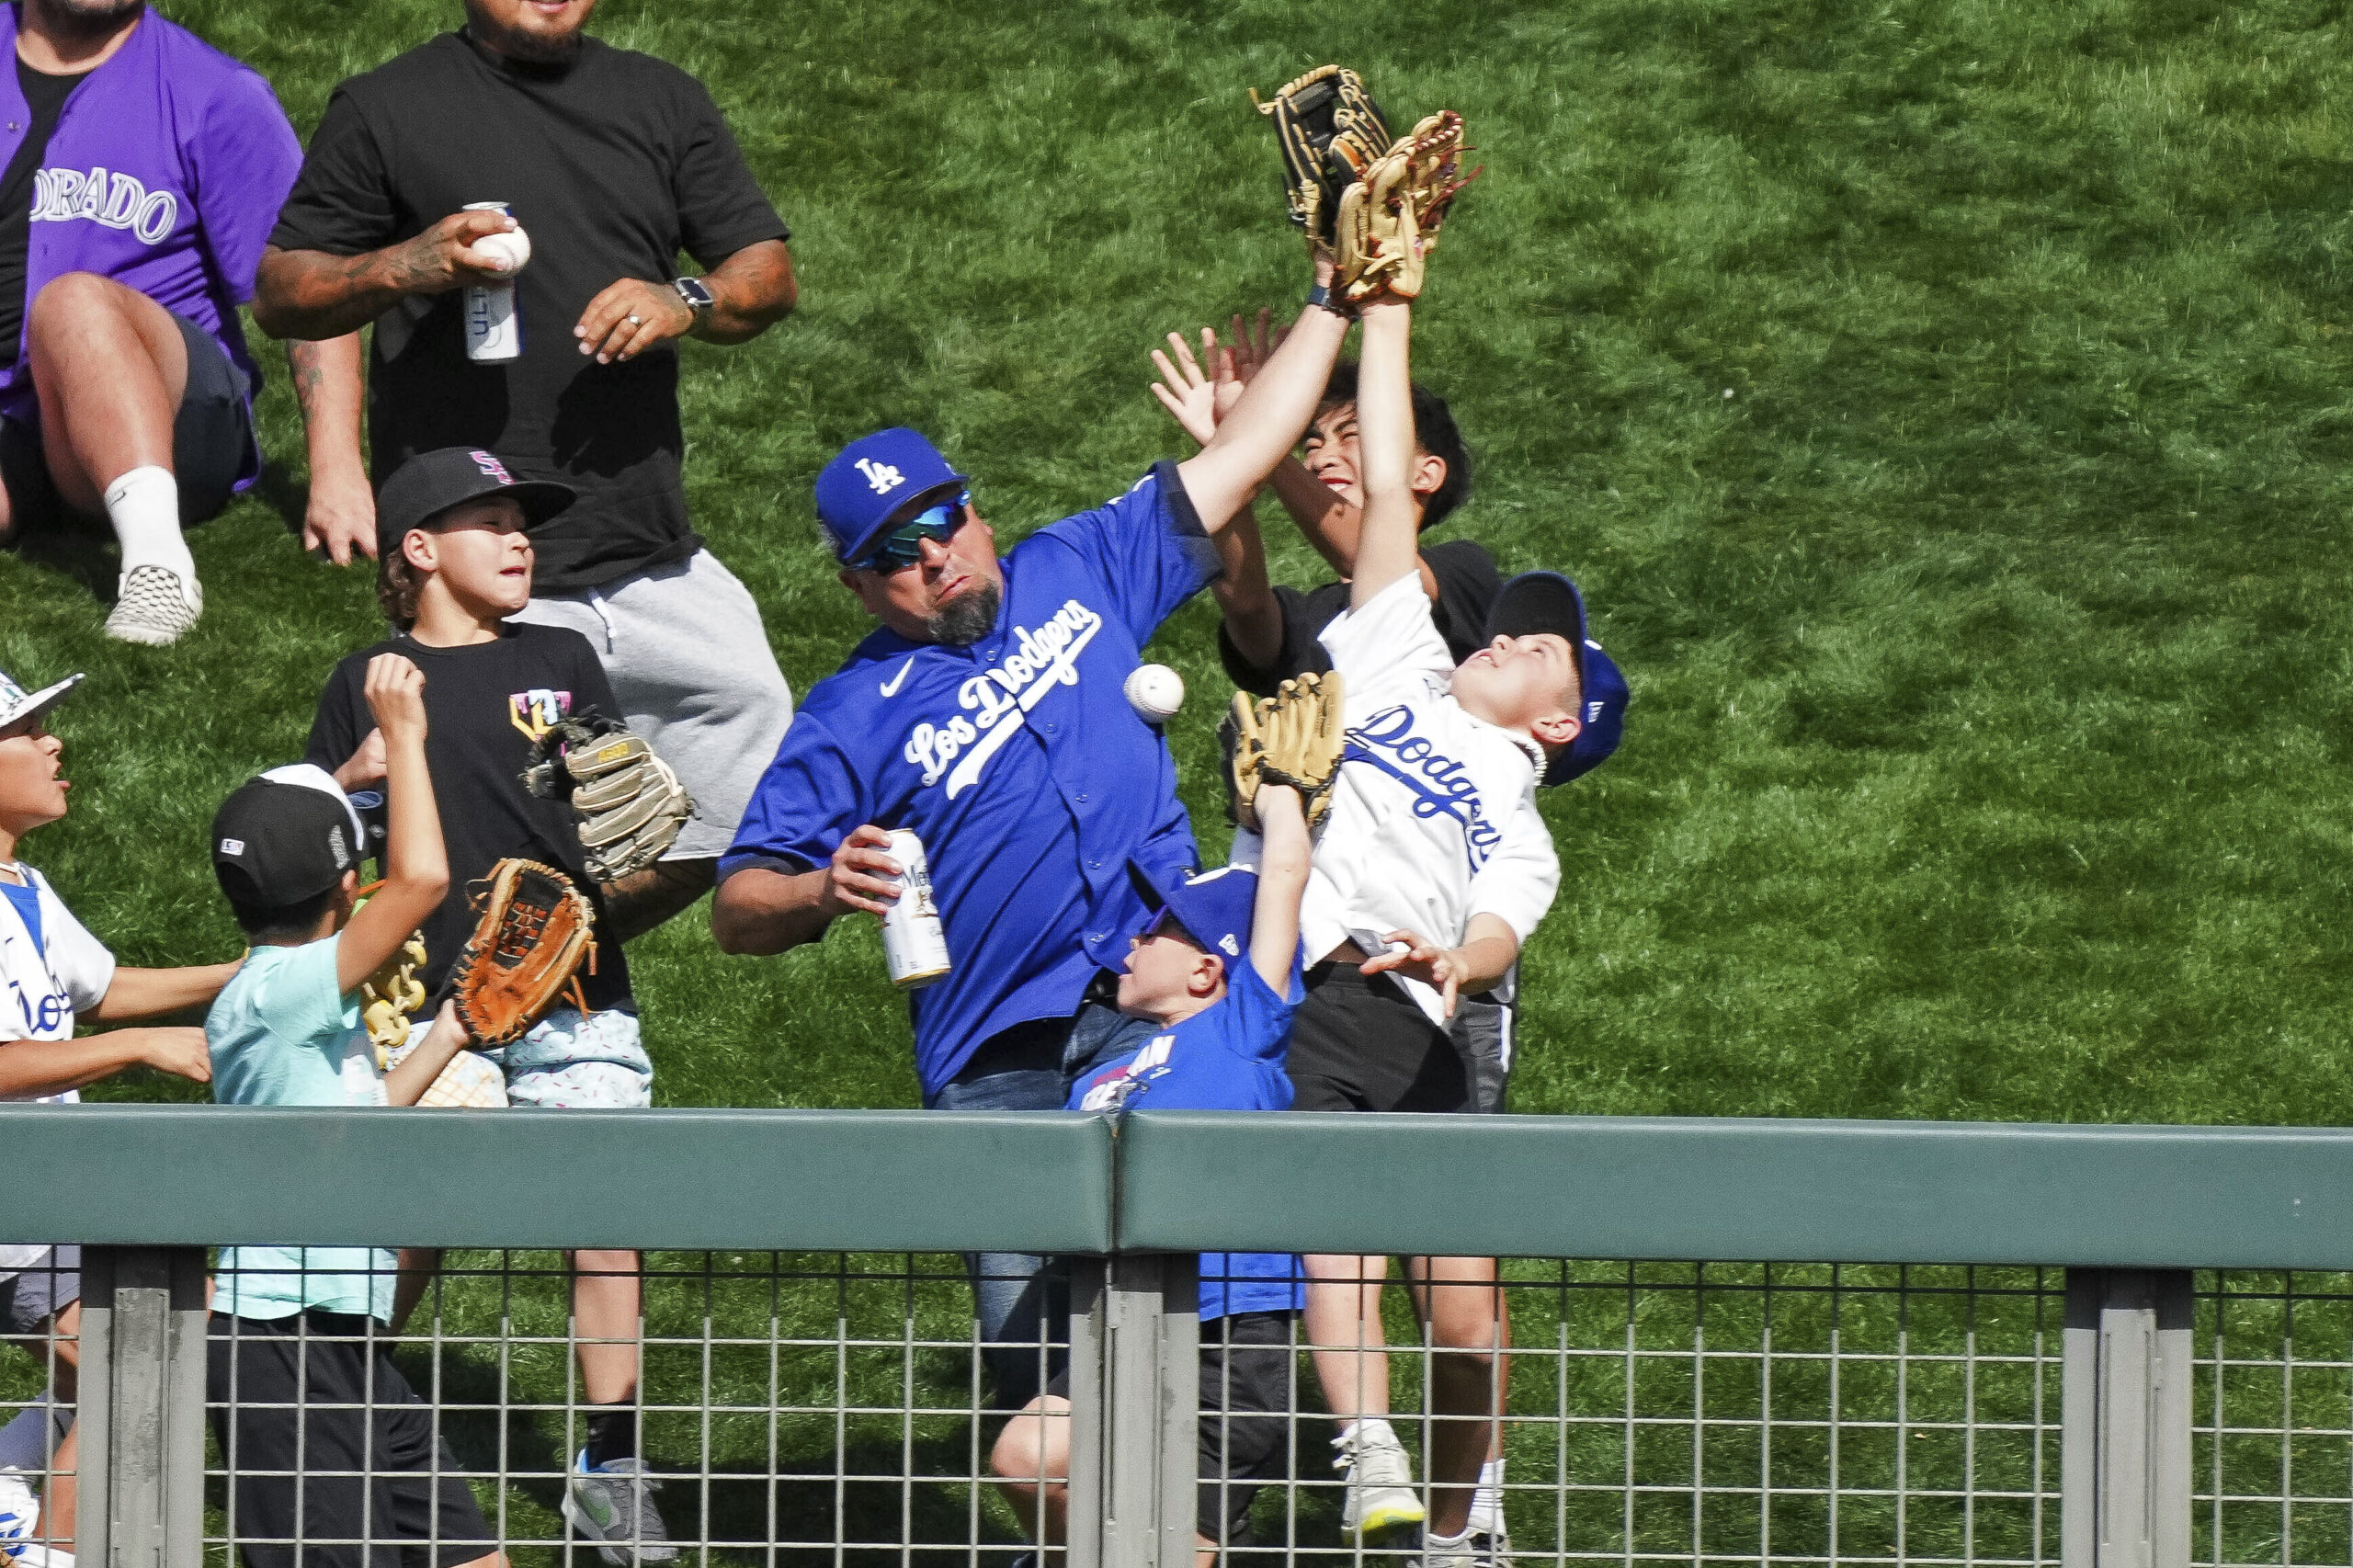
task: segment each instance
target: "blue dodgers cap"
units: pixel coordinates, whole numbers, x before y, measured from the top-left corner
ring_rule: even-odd
[[[1506,583],[1490,611],[1484,631],[1488,638],[1552,632],[1565,637],[1576,657],[1583,704],[1581,733],[1569,746],[1554,756],[1539,784],[1547,788],[1565,783],[1597,767],[1616,750],[1621,739],[1623,716],[1631,693],[1621,671],[1598,642],[1590,638],[1582,595],[1571,579],[1556,572],[1538,571],[1519,574]]]
[[[1151,907],[1166,910],[1196,943],[1224,959],[1229,965],[1240,961],[1248,947],[1259,877],[1246,866],[1233,865],[1199,873],[1151,867],[1137,858],[1130,862],[1131,871]]]
[[[873,433],[847,445],[824,467],[815,483],[815,509],[838,560],[846,563],[866,553],[892,514],[913,498],[935,489],[967,483],[924,436],[910,428],[894,427]]]

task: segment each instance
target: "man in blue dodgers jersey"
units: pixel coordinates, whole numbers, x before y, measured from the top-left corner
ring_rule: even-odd
[[[953,971],[910,998],[923,1102],[938,1109],[1061,1108],[1070,1074],[1118,1036],[1119,1016],[1098,997],[1147,914],[1127,871],[1131,858],[1171,870],[1199,864],[1165,741],[1129,707],[1121,687],[1159,624],[1220,572],[1225,526],[1303,432],[1347,331],[1347,320],[1313,302],[1209,445],[1183,463],[1160,463],[1121,497],[1039,529],[1002,558],[960,474],[915,431],[889,429],[850,444],[819,475],[816,506],[849,589],[881,624],[803,703],[722,863],[711,923],[723,951],[775,953],[821,937],[834,918],[855,909],[880,915],[894,895],[885,829],[909,828],[926,844]],[[1036,1332],[1045,1309],[1041,1258],[994,1254],[979,1260],[975,1289],[985,1339],[1027,1336],[1033,1348],[989,1353],[1000,1400],[1017,1406],[1041,1383]]]
[[[1346,686],[1347,747],[1302,907],[1302,932],[1310,963],[1287,1062],[1300,1111],[1453,1112],[1475,1110],[1474,1089],[1446,1026],[1460,995],[1501,985],[1559,888],[1559,860],[1536,801],[1540,785],[1572,778],[1606,759],[1620,737],[1627,688],[1607,654],[1588,638],[1577,589],[1556,573],[1529,572],[1507,581],[1488,615],[1485,642],[1458,665],[1436,629],[1415,562],[1408,303],[1383,298],[1366,303],[1357,403],[1365,507],[1347,610],[1319,635]],[[1415,1306],[1429,1327],[1429,1495],[1422,1568],[1488,1568],[1507,1560],[1497,1440],[1508,1334],[1493,1258],[1409,1259]],[[1312,1256],[1308,1324],[1326,1396],[1341,1426],[1336,1467],[1348,1474],[1343,1526],[1366,1533],[1423,1520],[1425,1509],[1388,1420],[1387,1360],[1379,1355],[1378,1297],[1388,1259]]]
[[[1297,790],[1262,782],[1254,800],[1263,838],[1256,874],[1238,864],[1190,877],[1133,867],[1160,914],[1148,934],[1135,937],[1116,996],[1121,1012],[1158,1027],[1146,1041],[1083,1074],[1069,1096],[1071,1110],[1181,1109],[1281,1110],[1293,1100],[1283,1061],[1293,1012],[1302,998],[1298,915],[1310,862],[1310,836]],[[1248,1509],[1261,1483],[1285,1473],[1293,1399],[1293,1324],[1305,1301],[1300,1260],[1290,1254],[1216,1254],[1201,1256],[1199,1313],[1201,1325],[1197,1525],[1198,1568],[1212,1568],[1221,1549],[1247,1545]],[[1065,1542],[1071,1426],[1066,1372],[1006,1426],[991,1455],[999,1486],[1032,1536],[1050,1547]]]

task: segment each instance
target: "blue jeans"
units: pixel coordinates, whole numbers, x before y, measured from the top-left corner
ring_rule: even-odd
[[[1071,1085],[1097,1062],[1139,1048],[1158,1026],[1148,1019],[1127,1018],[1102,1003],[1086,1003],[1069,1019],[1035,1020],[994,1035],[956,1076],[931,1096],[926,1108],[947,1111],[1064,1109]],[[983,1253],[966,1255],[996,1407],[1018,1410],[1067,1364],[1067,1348],[1048,1346],[1049,1339],[1067,1339],[1063,1328],[1069,1310],[1066,1271],[1054,1259],[1036,1254]]]

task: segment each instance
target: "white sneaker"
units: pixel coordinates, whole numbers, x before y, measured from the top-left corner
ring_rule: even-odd
[[[202,590],[195,579],[165,566],[142,563],[125,572],[119,580],[118,602],[105,623],[106,635],[117,640],[153,646],[171,645],[195,626],[203,610]]]
[[[1461,1536],[1451,1538],[1424,1535],[1421,1568],[1509,1568],[1512,1551],[1507,1535],[1468,1528]]]
[[[1347,1487],[1342,1519],[1343,1528],[1361,1534],[1372,1534],[1422,1522],[1427,1512],[1413,1484],[1413,1472],[1409,1458],[1387,1421],[1371,1419],[1358,1421],[1332,1443],[1338,1452],[1332,1468],[1345,1472]]]

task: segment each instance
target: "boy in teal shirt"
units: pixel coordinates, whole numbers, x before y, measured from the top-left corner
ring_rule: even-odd
[[[384,738],[389,815],[385,884],[356,913],[357,868],[365,842],[357,812],[328,774],[308,765],[273,770],[235,790],[214,819],[214,871],[254,951],[212,1006],[206,1027],[216,1098],[222,1103],[338,1107],[413,1105],[467,1041],[448,1004],[423,1042],[388,1072],[380,1067],[361,1020],[358,988],[442,902],[449,874],[426,763],[424,676],[407,658],[385,653],[368,666],[365,695]],[[376,1546],[433,1541],[435,1564],[503,1568],[504,1559],[454,1459],[435,1438],[432,1415],[390,1358],[396,1255],[387,1248],[240,1246],[222,1251],[213,1312],[209,1395],[222,1451],[232,1456],[232,1504],[247,1568],[280,1568],[299,1562],[306,1568],[357,1568],[381,1559]]]

